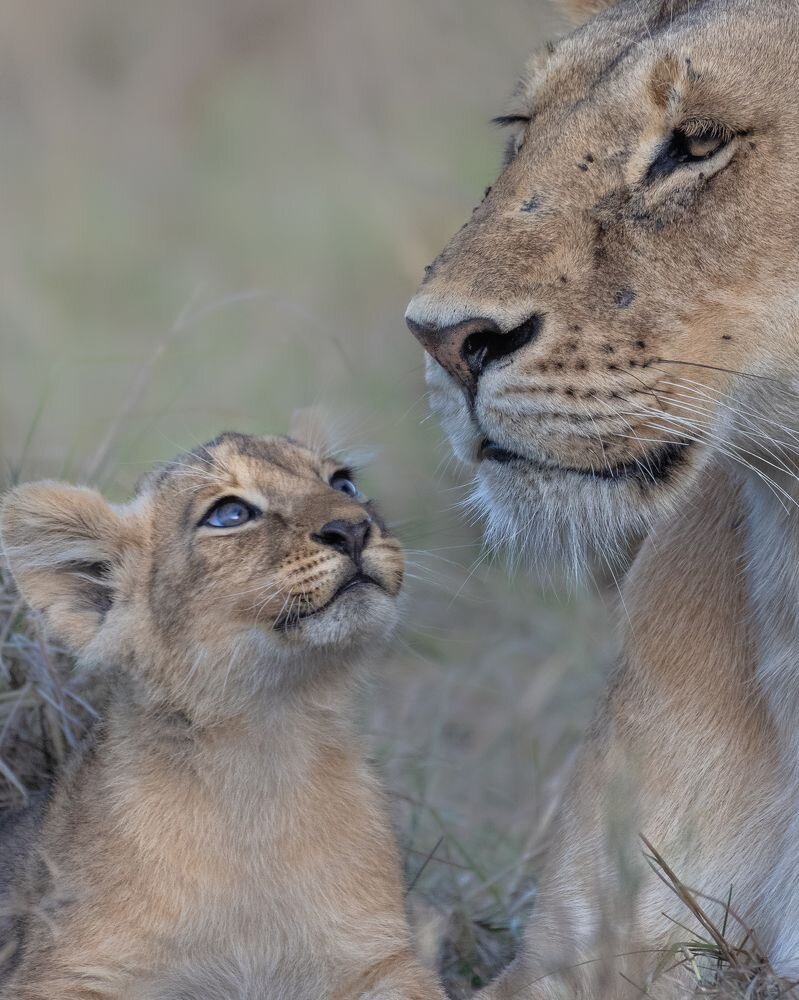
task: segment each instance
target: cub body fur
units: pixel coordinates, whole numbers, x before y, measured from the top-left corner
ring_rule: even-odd
[[[705,932],[647,864],[638,834],[643,833],[735,941],[753,939],[787,980],[799,980],[799,683],[799,444],[799,175],[793,166],[799,149],[799,8],[789,0],[569,0],[574,13],[595,17],[533,56],[503,119],[511,135],[503,170],[469,220],[431,266],[407,313],[410,328],[427,350],[431,400],[458,455],[474,472],[473,510],[486,517],[488,544],[507,544],[540,563],[565,565],[578,577],[596,565],[621,579],[630,553],[637,553],[620,591],[621,664],[589,735],[566,794],[528,932],[516,963],[486,994],[498,999],[684,997],[696,988],[696,976],[673,950],[691,933]],[[706,988],[719,970],[705,968]]]
[[[109,704],[86,745],[57,779],[37,834],[30,839],[11,900],[19,940],[2,996],[19,1000],[167,1000],[221,1000],[225,998],[430,1000],[443,997],[432,976],[414,960],[404,909],[401,875],[386,806],[352,721],[351,692],[356,665],[375,656],[396,623],[403,555],[372,506],[328,454],[286,439],[227,434],[154,472],[127,506],[111,507],[94,491],[50,483],[19,486],[4,501],[2,535],[6,555],[21,592],[85,663],[108,672]]]

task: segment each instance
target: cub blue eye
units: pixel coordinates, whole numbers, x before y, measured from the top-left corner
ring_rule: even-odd
[[[237,527],[250,521],[255,515],[255,509],[243,501],[233,498],[227,498],[219,502],[210,509],[201,523],[206,526],[217,528],[230,528]]]
[[[360,492],[356,484],[350,479],[348,474],[334,474],[330,481],[331,487],[336,490],[345,493],[350,496],[355,497],[360,496]]]

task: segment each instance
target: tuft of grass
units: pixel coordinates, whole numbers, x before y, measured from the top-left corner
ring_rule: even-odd
[[[6,567],[0,558],[0,810],[18,809],[26,805],[31,794],[46,787],[58,767],[82,738],[88,726],[97,714],[91,703],[94,699],[93,687],[99,688],[98,682],[75,670],[69,655],[45,637],[37,617],[27,609],[16,592]]]
[[[473,991],[487,985],[509,962],[515,953],[534,894],[533,888],[515,894],[508,884],[487,877],[477,864],[453,860],[453,856],[462,856],[443,835],[436,844],[431,857],[450,868],[451,876],[445,889],[441,884],[438,895],[414,895],[416,877],[411,878],[409,891],[410,907],[421,957],[428,964],[437,968],[453,998],[471,997]],[[406,853],[406,871],[418,864],[418,859]]]
[[[779,977],[758,942],[754,930],[743,921],[732,906],[732,888],[725,900],[719,900],[690,887],[683,882],[650,840],[642,836],[646,859],[653,871],[675,895],[686,912],[701,929],[697,932],[673,917],[666,918],[687,936],[672,944],[664,958],[660,974],[666,976],[682,969],[696,982],[692,996],[715,998],[719,1000],[773,1000],[797,997],[799,984]],[[707,904],[722,907],[721,922],[710,915]]]

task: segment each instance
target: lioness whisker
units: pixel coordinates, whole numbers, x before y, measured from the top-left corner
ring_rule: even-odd
[[[706,363],[695,362],[691,361],[658,357],[656,362],[666,364],[675,364],[711,370],[746,378],[765,381],[780,388],[785,394],[799,399],[799,394],[790,388],[781,380],[770,376],[733,369],[720,366],[716,366]]]
[[[733,442],[726,442],[728,446],[734,448],[741,453],[764,462],[779,471],[796,478],[796,472],[778,458],[779,456],[769,452],[776,461],[771,462],[763,458],[760,453],[751,451]],[[687,425],[692,425],[707,436],[710,428],[706,425],[677,414],[660,412],[653,415],[658,419],[676,422],[682,422]],[[764,441],[774,443],[771,437],[755,436],[743,431],[744,436],[758,443]],[[712,440],[708,435],[707,440]],[[691,412],[700,412],[695,410]]]
[[[799,507],[799,503],[782,487],[778,484],[762,470],[757,468],[741,455],[741,449],[733,449],[723,442],[708,438],[705,427],[698,427],[700,437],[686,432],[683,428],[689,427],[692,422],[681,418],[676,418],[680,423],[680,433],[685,439],[694,443],[712,443],[714,448],[720,453],[736,462],[755,474],[775,491],[782,495],[794,505]],[[650,426],[655,430],[662,430],[667,432],[677,428],[671,427],[660,427],[654,423]],[[786,471],[781,469],[777,471]]]
[[[769,417],[740,400],[736,400],[729,394],[721,390],[690,379],[682,379],[682,386],[677,383],[666,383],[700,395],[704,398],[724,408],[734,415],[740,416],[742,411],[756,418],[757,423],[765,423],[772,424],[791,437],[799,440],[799,431]],[[709,392],[715,392],[718,396],[709,396]],[[731,400],[732,404],[724,401]]]
[[[779,445],[772,436],[758,430],[752,431],[743,430],[739,426],[738,433],[756,443],[779,447]],[[714,416],[714,412],[700,409],[693,403],[683,403],[674,398],[672,404],[686,410],[690,413],[695,413],[709,418]],[[796,475],[786,464],[782,462],[778,454],[770,447],[765,447],[764,451],[775,460],[775,468],[779,467],[785,472],[791,475]],[[745,415],[741,417],[749,423]],[[664,417],[670,414],[663,413]]]

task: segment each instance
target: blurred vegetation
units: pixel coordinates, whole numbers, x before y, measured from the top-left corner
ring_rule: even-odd
[[[409,617],[402,646],[376,679],[364,717],[392,794],[423,947],[441,963],[455,995],[466,995],[507,959],[534,895],[534,885],[565,770],[614,654],[607,613],[597,598],[563,599],[480,559],[479,528],[462,522],[455,507],[463,494],[438,428],[426,416],[421,353],[401,319],[423,267],[461,224],[497,170],[502,146],[488,119],[500,112],[530,49],[560,29],[559,20],[541,0],[224,0],[38,0],[0,4],[0,351],[0,455],[2,482],[48,476],[92,480],[119,499],[151,464],[226,428],[279,433],[295,407],[320,402],[341,417],[351,443],[382,449],[367,478],[411,550]],[[63,663],[24,621],[10,589],[0,593],[0,762],[21,774],[20,747],[38,745],[46,758],[65,752],[73,733],[58,720],[85,720],[84,689],[64,676]],[[21,794],[6,778],[5,802]]]

